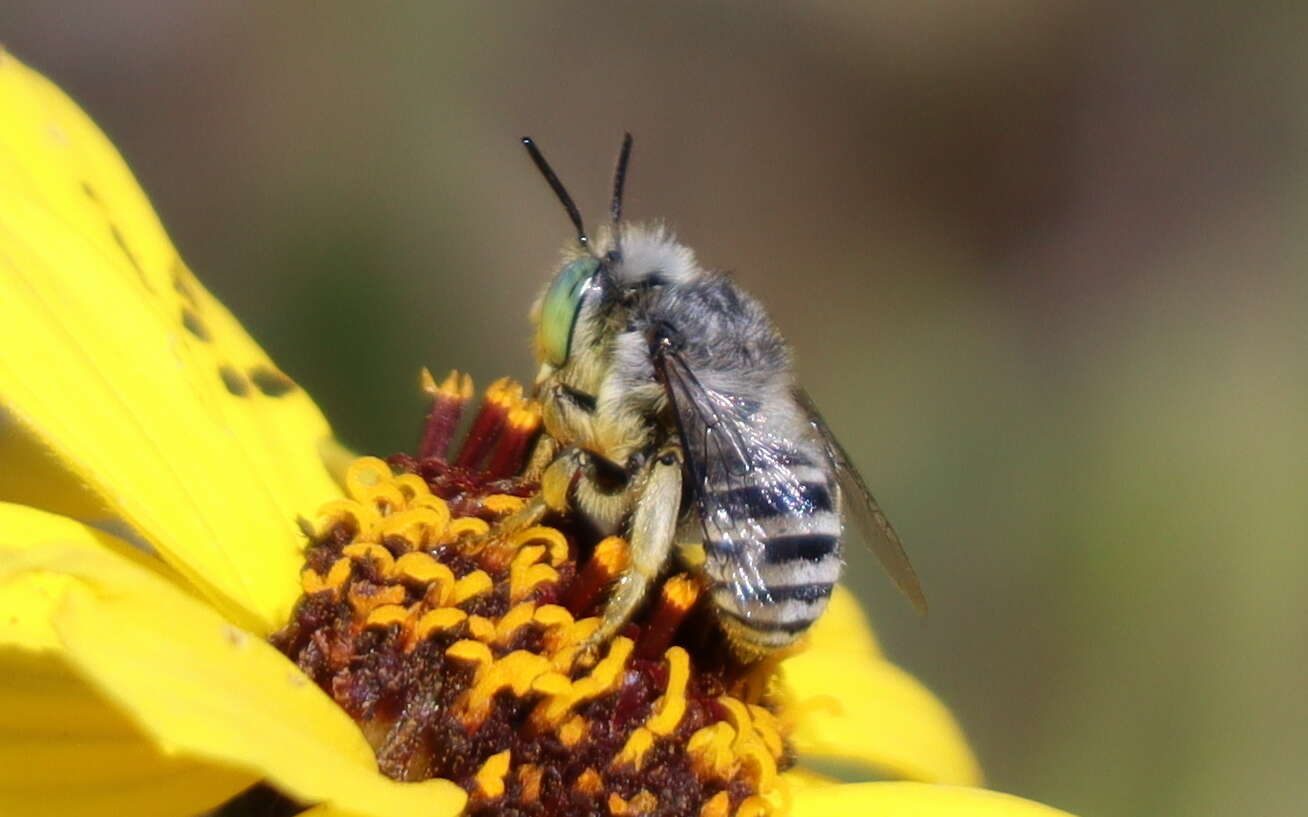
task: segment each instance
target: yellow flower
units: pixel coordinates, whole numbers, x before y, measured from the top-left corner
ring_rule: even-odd
[[[0,570],[0,813],[72,817],[118,811],[135,815],[191,815],[213,807],[260,780],[310,807],[308,814],[450,817],[469,804],[463,787],[441,779],[405,784],[381,775],[370,741],[340,706],[265,639],[289,621],[298,597],[331,577],[305,574],[299,515],[345,498],[331,474],[342,472],[329,427],[310,398],[279,370],[183,265],[126,165],[92,122],[54,86],[7,54],[0,54]],[[782,720],[800,760],[837,759],[904,782],[840,784],[796,768],[781,774],[789,814],[1055,815],[1054,809],[975,788],[980,770],[949,713],[926,689],[882,657],[854,601],[842,592],[814,630],[808,650],[783,662]],[[477,774],[491,796],[509,759],[490,758]],[[613,812],[637,813],[640,801],[610,801]],[[372,607],[380,622],[401,613]],[[639,756],[639,741],[623,750]]]

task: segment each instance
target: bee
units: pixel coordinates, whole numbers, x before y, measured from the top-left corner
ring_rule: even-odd
[[[539,373],[534,384],[544,429],[527,468],[528,475],[540,480],[540,493],[496,528],[499,536],[535,523],[548,512],[572,509],[602,534],[623,533],[629,543],[630,558],[606,602],[601,624],[586,646],[592,652],[627,624],[674,554],[701,543],[703,558],[697,568],[730,649],[742,662],[755,660],[790,645],[822,615],[842,571],[843,518],[848,510],[902,592],[923,612],[926,601],[903,547],[846,454],[793,376],[790,349],[760,303],[724,274],[702,269],[693,252],[660,227],[641,226],[622,220],[622,199],[632,139],[624,136],[614,178],[610,225],[590,240],[574,202],[531,138],[521,141],[566,210],[577,235],[564,249],[561,266],[532,309]]]

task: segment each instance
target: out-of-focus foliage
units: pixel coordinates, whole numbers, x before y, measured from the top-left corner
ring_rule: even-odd
[[[1055,0],[998,0],[986,3],[604,3],[422,5],[10,2],[0,8],[3,43],[75,95],[124,150],[191,264],[286,369],[311,390],[350,444],[382,452],[411,446],[419,414],[417,367],[470,367],[483,381],[507,372],[530,375],[525,312],[570,230],[515,138],[536,136],[592,220],[602,216],[612,155],[624,127],[638,136],[627,205],[631,216],[667,219],[710,265],[730,268],[769,303],[796,346],[807,384],[860,463],[912,552],[934,606],[923,626],[860,553],[850,568],[893,651],[952,703],[977,744],[993,784],[1085,815],[1300,815],[1308,790],[1299,766],[1308,754],[1308,552],[1308,326],[1306,121],[1302,4],[1086,4]]]

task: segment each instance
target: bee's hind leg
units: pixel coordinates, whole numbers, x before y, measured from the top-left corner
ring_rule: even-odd
[[[600,646],[608,641],[624,627],[644,599],[651,585],[664,568],[672,548],[677,527],[682,487],[682,459],[679,447],[668,446],[652,458],[635,485],[636,501],[630,527],[630,564],[616,583],[603,611],[600,627],[582,645],[581,654],[593,660]]]

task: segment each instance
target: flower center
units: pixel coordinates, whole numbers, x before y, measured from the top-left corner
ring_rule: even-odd
[[[608,584],[626,568],[626,542],[616,537],[590,542],[576,521],[562,516],[503,540],[482,538],[497,520],[521,506],[536,486],[515,476],[538,426],[538,416],[516,385],[500,380],[488,392],[457,455],[444,456],[472,389],[470,380],[453,375],[439,386],[425,377],[434,404],[418,455],[359,459],[347,470],[347,499],[324,504],[315,523],[304,522],[308,544],[300,598],[291,621],[272,641],[356,720],[375,749],[381,771],[396,780],[450,779],[469,791],[468,814],[748,817],[769,813],[781,789],[777,771],[792,762],[777,717],[765,694],[767,669],[736,666],[708,620],[696,579],[681,573],[665,580],[640,616],[589,662],[578,647],[598,626]]]

